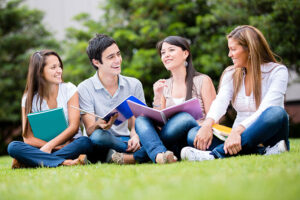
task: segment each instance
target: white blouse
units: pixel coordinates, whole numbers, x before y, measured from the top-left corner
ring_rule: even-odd
[[[236,99],[233,105],[234,109],[237,111],[237,115],[233,125],[233,129],[239,125],[241,125],[247,128],[257,119],[264,110],[271,106],[279,106],[284,107],[284,96],[286,92],[288,80],[288,72],[287,68],[283,65],[276,63],[271,62],[261,65],[262,79],[262,89],[261,102],[260,106],[256,110],[255,100],[252,92],[250,96],[246,96],[244,81],[245,75],[242,82],[241,90],[237,94]],[[225,70],[221,83],[220,82],[221,86],[219,90],[218,94],[216,98],[213,102],[207,115],[207,118],[211,118],[217,121],[226,113],[228,105],[232,101],[233,91],[233,80],[232,76],[234,72],[234,68],[229,68]]]
[[[60,83],[57,97],[57,107],[59,107],[63,108],[64,114],[67,121],[68,123],[68,102],[73,95],[77,92],[77,87],[73,84],[69,82],[67,83]],[[35,94],[33,98],[32,107],[32,112],[37,112],[47,110],[49,109],[47,102],[44,98],[40,109],[40,99],[38,98],[38,94]],[[25,107],[26,99],[27,98],[25,94],[22,99],[22,107]],[[78,133],[73,137],[76,138],[77,138],[81,136],[82,135],[81,130],[79,127]]]

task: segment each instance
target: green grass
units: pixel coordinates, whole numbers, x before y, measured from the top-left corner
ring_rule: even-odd
[[[10,170],[11,158],[7,156],[0,158],[0,199],[96,199],[149,199],[153,200],[160,199],[243,199],[300,199],[300,139],[291,139],[291,151],[280,155],[266,156],[259,156],[253,155],[226,159],[201,162],[196,163],[190,162],[182,162],[166,165],[147,164],[120,166],[113,164],[99,164],[83,166]]]

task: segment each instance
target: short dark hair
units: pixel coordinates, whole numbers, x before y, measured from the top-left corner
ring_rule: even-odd
[[[114,39],[104,34],[96,34],[96,36],[89,41],[89,44],[86,51],[88,55],[90,62],[97,71],[98,67],[94,66],[93,62],[92,64],[92,59],[98,60],[102,65],[102,55],[103,51],[113,44],[116,43]]]

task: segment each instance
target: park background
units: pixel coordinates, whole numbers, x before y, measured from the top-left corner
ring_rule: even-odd
[[[300,0],[192,0],[188,1],[176,0],[97,0],[78,1],[64,0],[60,1],[18,0],[14,1],[0,0],[0,128],[0,155],[7,154],[6,148],[8,143],[13,140],[21,140],[21,99],[25,86],[29,57],[35,51],[46,48],[55,50],[61,55],[64,66],[64,81],[78,84],[95,73],[94,69],[90,64],[85,51],[89,40],[97,33],[102,33],[112,36],[117,42],[123,56],[122,74],[138,78],[143,83],[147,104],[151,105],[153,94],[152,85],[157,79],[169,77],[169,73],[162,64],[155,48],[156,42],[170,35],[180,35],[190,40],[194,66],[197,70],[210,76],[217,88],[222,71],[231,64],[228,54],[226,35],[238,25],[248,24],[256,27],[262,31],[274,52],[281,58],[281,62],[289,68],[290,74],[290,82],[286,97],[286,108],[290,116],[290,137],[300,137],[300,99],[299,95],[300,51]],[[227,125],[233,123],[234,113],[230,112],[223,121]],[[66,17],[70,17],[74,10],[79,14],[72,16],[71,25],[64,21]],[[67,27],[60,26],[63,21]],[[41,10],[37,9],[39,4]]]

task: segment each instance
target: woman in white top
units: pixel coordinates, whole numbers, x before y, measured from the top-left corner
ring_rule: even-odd
[[[35,53],[31,56],[28,72],[26,86],[22,100],[22,135],[25,142],[15,141],[11,142],[8,147],[8,154],[14,158],[12,168],[45,166],[46,167],[55,167],[61,165],[70,165],[85,164],[86,160],[86,154],[90,152],[92,147],[91,140],[87,137],[79,137],[82,135],[79,128],[80,118],[80,112],[70,107],[73,106],[79,107],[78,95],[76,86],[71,83],[64,83],[62,79],[63,64],[59,56],[56,52],[48,50],[43,50]],[[63,108],[68,124],[67,128],[57,136],[51,140],[47,142],[34,136],[31,129],[27,116],[29,113],[42,111],[56,108],[59,107]]]
[[[229,52],[228,56],[233,60],[233,66],[228,67],[223,73],[221,80],[217,97],[213,102],[205,120],[199,130],[194,129],[189,132],[188,137],[188,144],[193,147],[185,147],[181,152],[182,159],[196,161],[209,160],[217,158],[223,158],[236,155],[257,153],[267,155],[280,153],[289,150],[289,141],[288,116],[284,109],[284,95],[286,91],[288,80],[288,72],[285,66],[277,62],[268,44],[263,35],[259,30],[251,26],[246,25],[237,27],[227,36],[228,42]],[[212,131],[212,125],[218,122],[221,117],[225,114],[230,101],[237,112],[237,116],[233,125],[231,133],[224,143],[214,137]]]

